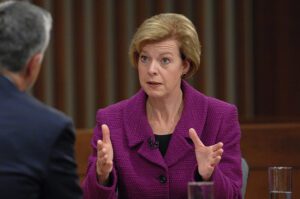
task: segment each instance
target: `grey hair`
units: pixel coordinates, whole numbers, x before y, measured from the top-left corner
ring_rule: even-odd
[[[2,67],[13,72],[19,72],[23,70],[26,65],[28,61],[34,54],[39,53],[44,53],[49,43],[50,37],[50,32],[52,25],[52,19],[51,14],[47,11],[28,2],[22,1],[7,1],[0,4],[0,72]]]

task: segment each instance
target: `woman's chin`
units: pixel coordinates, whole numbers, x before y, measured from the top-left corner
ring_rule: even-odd
[[[149,90],[145,90],[145,91],[148,96],[148,97],[153,98],[159,98],[163,97],[163,93],[158,91]]]

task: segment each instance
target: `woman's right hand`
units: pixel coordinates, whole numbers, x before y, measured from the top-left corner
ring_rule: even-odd
[[[110,138],[110,131],[107,125],[105,124],[104,123],[101,127],[102,129],[103,139],[97,141],[97,160],[96,169],[99,183],[104,185],[108,183],[110,172],[112,171],[113,165],[113,149],[112,144]]]

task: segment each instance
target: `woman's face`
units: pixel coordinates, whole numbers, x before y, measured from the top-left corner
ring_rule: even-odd
[[[166,98],[174,96],[178,96],[178,92],[180,92],[181,78],[182,75],[187,73],[189,69],[189,62],[181,58],[178,44],[175,39],[168,39],[160,42],[146,44],[142,49],[139,57],[138,64],[138,71],[140,83],[142,87],[149,97],[156,98]]]

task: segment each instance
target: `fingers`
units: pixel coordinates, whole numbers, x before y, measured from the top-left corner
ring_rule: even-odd
[[[213,167],[215,167],[221,160],[221,156],[217,156],[212,160],[211,165]]]
[[[97,141],[97,156],[99,161],[105,163],[112,161],[113,156],[112,145],[110,138],[110,131],[107,125],[105,124],[104,124],[101,126],[102,130],[103,139]]]
[[[103,140],[104,143],[110,143],[111,142],[110,139],[110,131],[107,125],[105,124],[104,124],[100,127],[102,128]]]
[[[210,146],[212,153],[212,158],[214,159],[218,159],[220,160],[224,151],[222,147],[223,147],[223,143],[221,142],[218,143],[214,145]]]
[[[215,167],[221,160],[222,156],[222,155],[224,151],[222,148],[223,147],[223,143],[220,142],[216,144],[212,146],[211,145],[213,152],[211,166]]]
[[[98,140],[97,143],[97,164],[96,170],[97,168],[97,174],[101,183],[107,181],[109,174],[112,170],[113,166],[113,151],[112,144],[110,138],[110,131],[107,125],[105,124],[104,124],[101,126],[102,130],[102,140]]]
[[[112,159],[110,157],[109,150],[105,145],[104,147],[104,142],[102,140],[98,140],[97,143],[97,164],[98,164],[100,168],[109,168],[111,167],[113,163],[112,164]]]
[[[214,157],[221,156],[222,156],[223,152],[223,149],[220,149],[214,152]]]
[[[218,143],[213,145],[207,146],[205,146],[198,136],[196,132],[192,127],[190,130],[189,128],[189,135],[193,142],[195,146],[196,160],[197,158],[198,168],[199,173],[203,178],[204,179],[209,180],[212,174],[214,169],[220,162],[221,161],[224,150],[223,149],[223,143],[221,142]]]
[[[216,151],[222,148],[223,147],[223,143],[221,142],[220,142],[216,144],[211,146],[213,151]]]
[[[196,129],[190,128],[189,131],[189,135],[192,140],[194,144],[196,149],[200,147],[205,147],[211,151],[211,154],[214,159],[216,156],[220,156],[221,157],[223,153],[223,148],[222,150],[223,144],[222,142],[219,142],[216,144],[206,147],[200,139],[197,134],[195,130]]]
[[[102,140],[98,140],[97,145],[97,156],[99,160],[102,160],[106,158],[104,158],[105,154],[107,157],[107,150],[104,146],[104,144]]]
[[[189,131],[189,135],[193,142],[195,146],[195,148],[201,147],[205,146],[204,145],[198,136],[195,130],[196,129],[190,128]]]
[[[109,148],[105,146],[104,147],[104,142],[102,140],[98,140],[97,143],[97,157],[100,162],[105,163],[107,163],[112,160],[109,159],[110,156],[109,155],[110,151],[109,153]]]

